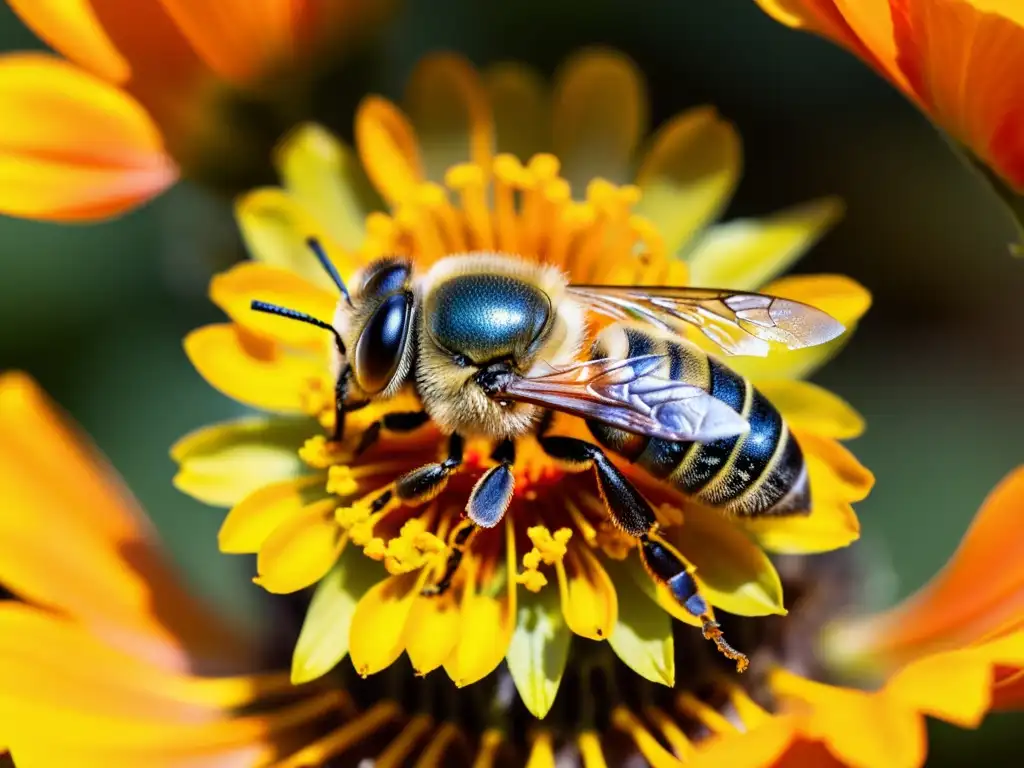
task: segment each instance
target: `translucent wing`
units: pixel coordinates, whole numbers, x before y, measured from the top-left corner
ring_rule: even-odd
[[[838,337],[845,330],[844,326],[823,311],[799,302],[762,294],[688,287],[632,287],[579,285],[570,287],[569,292],[588,306],[590,310],[618,320],[640,320],[660,329],[682,334],[685,326],[694,326],[726,352],[733,355],[766,356],[770,349],[770,342],[783,344],[790,349],[819,345]]]
[[[749,430],[749,423],[730,407],[698,387],[654,375],[664,358],[659,355],[647,355],[626,359],[606,359],[590,361],[528,377],[506,374],[496,378],[487,389],[494,399],[527,402],[589,419],[594,419],[630,432],[668,440],[706,442],[742,434]]]

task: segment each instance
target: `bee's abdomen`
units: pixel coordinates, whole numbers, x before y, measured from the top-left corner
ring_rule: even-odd
[[[710,506],[724,508],[738,515],[755,516],[798,513],[809,511],[810,500],[804,460],[799,446],[774,406],[745,379],[692,344],[630,327],[613,325],[601,333],[592,350],[592,357],[631,357],[659,353],[665,358],[657,375],[700,387],[744,416],[750,424],[750,431],[744,435],[704,443],[671,441],[635,435],[594,421],[587,421],[591,432],[603,446],[638,464],[653,476],[672,484],[685,493]]]

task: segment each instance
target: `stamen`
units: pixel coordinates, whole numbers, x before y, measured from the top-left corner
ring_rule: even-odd
[[[524,572],[516,575],[516,582],[524,586],[532,592],[539,592],[548,582],[547,577],[538,571],[541,564],[551,565],[560,564],[567,553],[567,544],[573,533],[571,529],[564,527],[559,529],[552,535],[546,526],[540,525],[527,528],[527,534],[533,544],[533,548],[523,556],[523,562]]]
[[[678,760],[666,750],[642,724],[636,716],[623,706],[618,706],[613,710],[611,720],[613,726],[630,737],[641,755],[655,768],[678,768]]]
[[[518,253],[519,249],[519,223],[515,206],[515,191],[525,186],[525,170],[514,155],[500,154],[493,160],[495,215],[499,250]]]
[[[397,575],[417,570],[427,565],[435,564],[447,554],[448,548],[443,540],[426,530],[426,522],[421,518],[412,518],[403,525],[398,536],[388,541],[384,555],[384,565],[390,574]]]
[[[669,259],[664,240],[657,226],[647,218],[635,214],[629,217],[629,227],[646,252],[646,260],[637,259],[637,270],[634,282],[640,284],[682,285],[686,283],[686,267],[683,259]],[[681,265],[682,274],[673,274],[671,278],[679,282],[669,282],[670,277],[667,273],[670,263],[676,262]]]
[[[676,698],[676,704],[680,711],[707,727],[711,733],[719,735],[737,733],[738,729],[721,713],[689,692],[683,692]]]
[[[344,725],[323,738],[310,744],[288,758],[275,764],[272,768],[311,768],[325,764],[328,760],[337,756],[353,745],[365,739],[387,723],[398,718],[402,711],[395,702],[386,701],[378,704],[366,712],[357,719]]]
[[[704,614],[699,617],[702,622],[702,633],[704,638],[713,641],[718,649],[725,657],[735,661],[737,672],[742,673],[749,667],[749,660],[747,656],[733,648],[725,639],[718,623],[709,614]]]
[[[324,435],[316,435],[306,440],[304,444],[298,449],[298,457],[313,469],[326,469],[337,464],[345,458],[348,453],[340,444],[329,441]]]
[[[495,246],[490,214],[486,200],[486,179],[484,171],[479,165],[472,163],[463,163],[450,168],[446,174],[445,183],[449,188],[459,192],[461,205],[470,229],[472,249],[493,250]]]
[[[526,766],[530,768],[555,765],[555,757],[553,739],[552,733],[546,729],[536,729],[530,736],[531,747],[529,756]]]
[[[403,727],[401,731],[373,763],[374,768],[397,768],[405,763],[406,759],[415,747],[417,742],[433,727],[433,720],[429,715],[420,714],[415,716],[407,723]]]

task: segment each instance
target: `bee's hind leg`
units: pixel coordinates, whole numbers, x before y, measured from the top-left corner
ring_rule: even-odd
[[[501,521],[512,499],[514,488],[514,477],[512,470],[515,459],[515,446],[513,441],[507,440],[499,444],[490,457],[500,463],[486,471],[473,488],[466,509],[467,518],[455,527],[449,540],[450,551],[442,577],[434,584],[425,588],[421,594],[432,596],[444,594],[450,587],[471,538],[481,528],[492,528]]]
[[[655,515],[649,504],[631,482],[607,457],[600,447],[576,438],[554,436],[539,438],[540,446],[550,456],[567,464],[594,468],[603,499],[613,520],[620,529],[639,540],[641,557],[646,569],[653,579],[666,585],[674,598],[689,613],[701,620],[703,637],[713,641],[721,653],[736,662],[738,671],[744,671],[748,664],[747,657],[734,649],[725,641],[704,597],[700,595],[696,582],[685,562],[670,544],[660,537]]]

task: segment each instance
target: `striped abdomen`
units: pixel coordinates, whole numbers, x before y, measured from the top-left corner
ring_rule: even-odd
[[[669,483],[708,506],[723,508],[738,515],[752,516],[806,513],[811,505],[803,453],[776,408],[745,379],[689,342],[650,331],[616,324],[604,329],[594,344],[590,359],[611,358],[622,359],[655,353],[666,356],[657,375],[700,387],[744,416],[751,426],[747,434],[706,443],[669,441],[637,435],[590,420],[587,425],[600,444],[639,465],[655,477]]]

